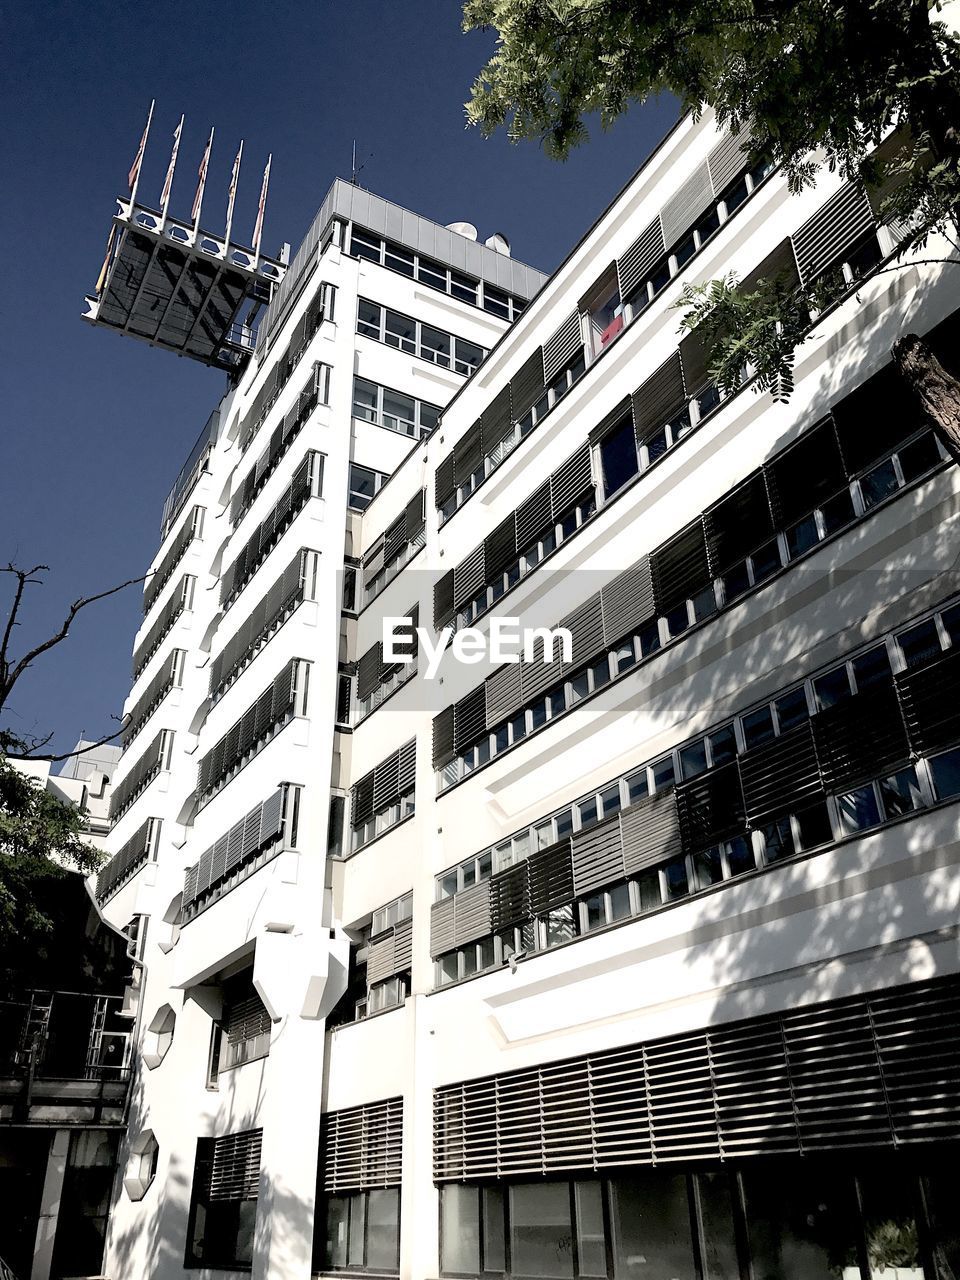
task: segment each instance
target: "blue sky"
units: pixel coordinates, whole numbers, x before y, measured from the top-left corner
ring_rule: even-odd
[[[188,217],[199,160],[211,125],[217,127],[203,222],[221,231],[229,174],[239,138],[246,140],[234,235],[249,239],[267,151],[274,155],[264,240],[268,252],[287,239],[295,249],[334,176],[349,176],[352,140],[356,137],[362,185],[443,223],[463,219],[509,236],[515,256],[549,271],[555,267],[674,121],[670,100],[637,110],[562,165],[543,156],[537,144],[487,140],[465,129],[462,106],[474,76],[492,49],[492,35],[461,34],[456,0],[316,0],[300,3],[165,6],[47,0],[38,5],[4,6],[5,56],[0,101],[5,126],[1,140],[0,224],[5,254],[6,307],[0,335],[0,563],[50,564],[46,587],[33,589],[14,651],[56,626],[69,601],[144,572],[156,548],[162,499],[224,385],[222,374],[81,322],[82,300],[96,280],[116,195],[122,192],[151,96],[158,102],[140,189],[145,203],[156,203],[179,113],[186,117],[171,211]],[[128,689],[131,642],[140,616],[139,587],[83,613],[69,638],[18,685],[9,727],[54,735],[59,749],[109,729]]]

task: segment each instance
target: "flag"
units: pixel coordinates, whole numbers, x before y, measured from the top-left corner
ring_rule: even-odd
[[[95,288],[95,292],[99,297],[104,289],[109,269],[116,232],[116,223],[112,223],[109,235],[105,255],[101,269]]]
[[[253,235],[252,246],[253,254],[255,258],[259,257],[265,209],[272,158],[272,153],[268,158],[264,171],[256,221]]]
[[[182,115],[173,136],[173,148],[160,199],[160,209],[161,217],[165,219],[170,197],[184,119]]]
[[[202,206],[204,191],[215,129],[211,128],[211,132],[198,170],[198,184],[192,208],[191,217],[194,223],[194,234],[199,230],[199,223]]]
[[[227,215],[225,238],[228,247],[232,226],[234,208],[243,148],[243,140],[241,140],[233,166],[228,196]]]
[[[128,188],[132,196],[136,188],[144,155],[155,104],[155,100],[152,100],[149,108],[147,120],[135,158],[128,174]]]

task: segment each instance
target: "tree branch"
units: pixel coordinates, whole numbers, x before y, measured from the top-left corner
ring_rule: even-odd
[[[0,648],[0,679],[5,678],[7,667],[7,651],[24,593],[26,584],[39,581],[32,576],[41,571],[49,571],[49,567],[45,565],[37,565],[27,571],[19,570],[10,562],[2,571],[16,576],[18,581],[14,599],[10,609]]]
[[[87,743],[68,752],[57,754],[35,754],[39,748],[43,746],[53,738],[52,732],[45,738],[30,746],[22,753],[10,751],[5,752],[6,758],[20,760],[34,760],[52,762],[61,762],[113,741],[125,731],[128,716],[111,716],[111,719],[120,724],[119,728],[111,734],[91,743]]]

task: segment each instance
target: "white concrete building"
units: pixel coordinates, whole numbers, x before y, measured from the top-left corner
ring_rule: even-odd
[[[802,195],[705,117],[682,120],[549,280],[502,253],[338,181],[291,264],[251,261],[215,326],[204,295],[171,292],[204,251],[122,201],[118,255],[91,318],[148,337],[140,298],[161,301],[153,341],[233,368],[233,378],[169,499],[134,655],[131,722],[112,807],[115,874],[99,896],[115,924],[138,918],[143,973],[130,1123],[106,1246],[106,1276],[243,1275],[288,1280],[349,1271],[422,1280],[439,1276],[947,1279],[960,1264],[950,1212],[950,1161],[960,1129],[957,798],[960,794],[960,585],[953,567],[960,496],[957,474],[891,373],[888,350],[906,324],[955,351],[956,287],[946,269],[911,264],[886,272],[896,234],[876,221],[877,195],[828,173]],[[799,352],[791,400],[713,390],[696,336],[680,339],[675,303],[682,284],[728,273],[832,279],[835,296]],[[447,652],[430,680],[424,653],[442,627],[488,629],[495,616],[572,633],[566,661],[470,664]],[[385,618],[425,627],[412,664],[385,653]],[[243,303],[271,294],[254,341],[249,320],[232,347],[224,337]],[[214,245],[212,275],[243,275],[229,246]]]

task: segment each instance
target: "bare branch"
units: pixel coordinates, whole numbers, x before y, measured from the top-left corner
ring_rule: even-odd
[[[34,760],[52,762],[60,762],[82,754],[87,751],[112,742],[122,734],[127,726],[128,716],[114,716],[110,718],[119,724],[120,728],[92,743],[86,743],[68,752],[56,754],[35,754],[39,749],[51,740],[54,735],[50,734],[43,739],[27,747],[24,753],[9,751],[5,753],[9,759]]]
[[[7,668],[7,654],[9,643],[22,600],[26,585],[40,581],[32,576],[41,571],[49,571],[49,567],[45,565],[37,565],[26,571],[17,569],[11,562],[2,571],[16,576],[18,580],[14,598],[9,613],[0,648],[0,679],[5,679]]]

